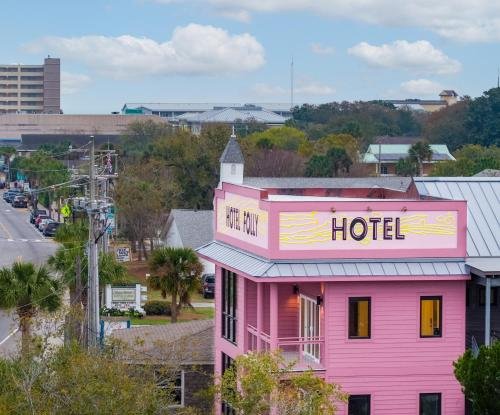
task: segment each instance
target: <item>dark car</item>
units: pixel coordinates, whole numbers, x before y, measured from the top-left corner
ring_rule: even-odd
[[[27,208],[27,199],[25,196],[21,195],[16,195],[18,196],[15,196],[12,202],[12,206],[16,208]]]
[[[62,224],[58,222],[51,222],[47,224],[43,232],[44,237],[45,236],[54,237],[59,226],[63,225]]]
[[[30,211],[30,223],[34,224],[36,219],[38,215],[47,215],[47,211],[44,209],[35,209]]]
[[[209,297],[213,298],[215,293],[215,274],[204,274],[202,277],[202,293],[204,298],[209,298]]]

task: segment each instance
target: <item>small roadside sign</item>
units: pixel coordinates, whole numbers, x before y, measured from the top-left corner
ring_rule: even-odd
[[[61,207],[61,214],[66,218],[70,216],[71,214],[71,207],[67,204],[65,204],[65,205]]]

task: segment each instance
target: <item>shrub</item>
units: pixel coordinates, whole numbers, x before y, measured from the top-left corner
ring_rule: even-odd
[[[148,301],[143,307],[146,313],[146,315],[163,315],[170,316],[171,314],[171,310],[170,303],[165,301]]]

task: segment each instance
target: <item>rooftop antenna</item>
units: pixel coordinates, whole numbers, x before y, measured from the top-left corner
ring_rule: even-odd
[[[290,74],[291,90],[291,109],[293,108],[294,100],[294,64],[293,57],[292,55],[291,62]]]

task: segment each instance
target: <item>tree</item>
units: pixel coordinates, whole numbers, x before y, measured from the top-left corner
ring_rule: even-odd
[[[422,176],[424,172],[423,167],[423,162],[432,160],[432,150],[430,146],[427,142],[422,141],[418,141],[409,148],[408,152],[410,161],[416,163],[418,167],[417,175]]]
[[[314,154],[325,154],[333,147],[339,147],[345,149],[351,160],[355,160],[359,158],[360,145],[358,140],[353,136],[349,134],[330,134],[318,140],[314,143]]]
[[[165,389],[161,389],[156,385],[153,365],[147,361],[143,364],[133,366],[110,349],[89,352],[72,344],[57,349],[55,352],[29,359],[0,360],[0,413],[25,415],[32,414],[68,415],[119,414],[138,414],[153,415],[165,413],[167,407],[173,403],[173,393],[174,377],[171,382],[165,382]]]
[[[305,133],[293,127],[284,126],[282,127],[271,128],[261,132],[255,133],[248,136],[243,140],[244,145],[249,146],[248,150],[251,152],[254,147],[272,149],[270,148],[277,149],[288,150],[296,152],[301,152],[304,148],[309,146],[309,142]]]
[[[476,357],[472,350],[468,349],[454,364],[454,370],[455,376],[462,386],[462,389],[465,395],[472,403],[474,414],[481,415],[492,415],[500,413],[500,380],[500,341],[496,341],[489,347],[485,346],[481,346]]]
[[[423,135],[428,142],[434,144],[446,144],[452,152],[464,145],[469,141],[469,134],[465,123],[469,109],[470,100],[465,99],[454,104],[429,114],[425,120],[425,123]]]
[[[12,155],[16,154],[16,150],[14,147],[10,146],[1,146],[0,149],[0,155],[3,156],[6,169],[8,173],[9,177],[7,177],[7,182],[10,182],[10,159]]]
[[[132,159],[140,159],[151,154],[151,146],[155,140],[171,135],[173,132],[172,127],[165,122],[159,120],[155,121],[149,119],[145,121],[136,121],[129,124],[121,138],[119,145],[125,157]]]
[[[403,159],[399,159],[395,167],[395,171],[398,176],[411,177],[416,175],[418,171],[418,167],[414,161],[413,161],[408,157],[407,157]]]
[[[167,294],[171,294],[171,321],[176,323],[180,308],[184,305],[190,305],[190,298],[193,292],[197,290],[203,268],[195,252],[189,248],[183,248],[163,247],[155,250],[152,254],[150,260],[150,268],[153,274],[148,281],[150,289],[160,290],[163,298],[166,298]]]
[[[15,262],[9,270],[9,268],[4,268],[0,269],[0,308],[5,309],[15,309],[19,319],[19,326],[22,336],[22,355],[26,357],[30,354],[31,332],[31,327],[32,319],[38,314],[39,310],[44,310],[52,312],[58,309],[61,304],[60,282],[52,278],[46,268],[42,266],[37,268],[31,263]]]
[[[245,160],[245,175],[252,177],[301,177],[304,173],[305,157],[293,151],[278,149],[272,149],[256,148],[249,157]]]
[[[268,414],[274,407],[279,415],[321,415],[335,414],[337,409],[336,405],[338,401],[343,402],[347,401],[347,395],[342,392],[340,387],[317,376],[311,370],[291,373],[294,363],[287,363],[279,350],[272,352],[250,353],[236,357],[232,366],[225,371],[215,388],[218,396],[233,407],[239,415],[255,415]]]
[[[313,155],[306,165],[305,175],[309,177],[338,177],[339,173],[348,173],[349,169],[352,164],[352,161],[344,148],[336,147],[334,146],[329,149],[325,155]]]
[[[85,247],[88,236],[88,227],[85,222],[80,221],[73,224],[65,224],[58,228],[54,240],[62,245],[48,260],[48,265],[59,274],[63,283],[68,286],[71,308],[68,315],[68,336],[73,340],[77,340],[83,343],[85,334],[82,325],[83,318],[86,314],[87,304],[87,292],[86,288],[88,279],[88,260]],[[100,253],[98,266],[99,272],[99,281],[101,285],[125,282],[127,275],[127,271],[123,264],[119,263],[112,254]]]
[[[465,122],[465,126],[469,133],[469,138],[468,143],[473,144],[479,144],[485,146],[492,146],[490,145],[500,146],[500,88],[493,88],[484,92],[482,96],[475,99],[470,103]]]
[[[463,147],[454,153],[455,161],[445,161],[435,164],[431,173],[432,176],[472,176],[486,169],[500,169],[500,147],[495,146],[485,147],[475,144],[471,144]]]

